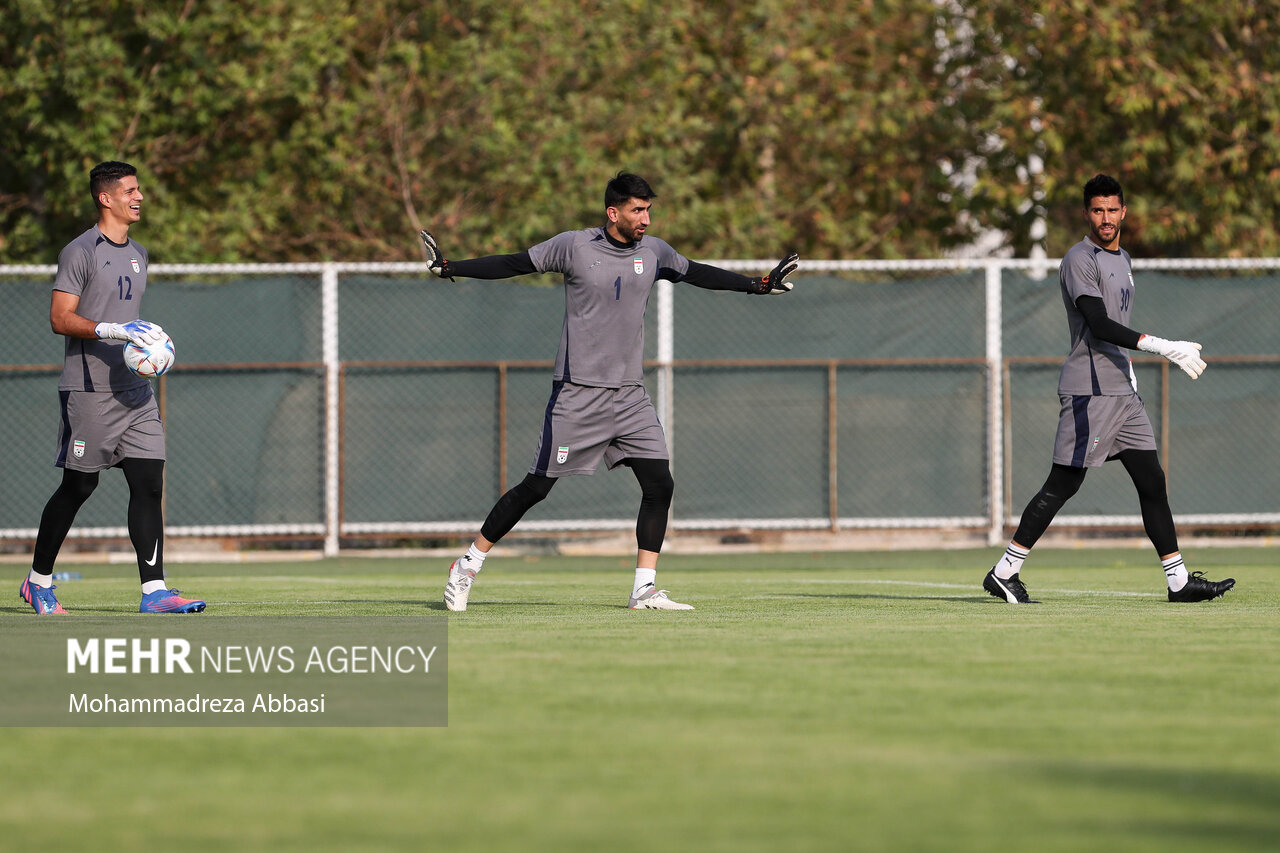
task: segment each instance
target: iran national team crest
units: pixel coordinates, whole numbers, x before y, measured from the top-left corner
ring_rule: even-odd
[[[1131,288],[1136,288],[1136,284],[1135,284],[1132,272],[1131,271],[1128,273],[1128,277]]]
[[[77,458],[83,458],[86,447],[84,440],[74,440],[72,449],[73,455]]]
[[[135,273],[140,273],[140,266],[138,258],[131,258],[131,262],[132,268]]]
[[[559,446],[557,452],[557,463],[563,464],[567,461],[569,450],[569,446]]]
[[[644,268],[643,258],[639,257],[634,257],[633,262],[634,270],[635,274],[639,275],[643,274]]]

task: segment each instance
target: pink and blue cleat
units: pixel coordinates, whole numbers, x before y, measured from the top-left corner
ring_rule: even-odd
[[[168,589],[142,595],[139,611],[143,613],[193,613],[203,611],[206,607],[206,601],[186,599],[179,596],[179,589]]]
[[[45,588],[31,583],[29,577],[23,580],[20,589],[20,596],[24,601],[32,606],[37,615],[66,615],[67,611],[65,611],[58,601],[53,591],[56,587]]]

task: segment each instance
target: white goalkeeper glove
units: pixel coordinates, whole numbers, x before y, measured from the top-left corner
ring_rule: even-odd
[[[448,262],[443,255],[434,236],[426,230],[419,230],[429,268],[436,276],[454,281],[453,277],[448,269]]]
[[[162,328],[157,324],[142,320],[135,320],[124,324],[120,324],[105,322],[97,324],[95,328],[95,333],[99,339],[113,339],[131,342],[141,346],[145,346],[156,343],[162,340],[165,334]]]
[[[1201,344],[1187,341],[1171,341],[1145,334],[1140,337],[1138,348],[1143,351],[1153,353],[1164,357],[1179,367],[1193,380],[1202,374],[1207,366],[1200,356]]]

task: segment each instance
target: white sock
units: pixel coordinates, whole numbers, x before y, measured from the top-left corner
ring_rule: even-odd
[[[52,574],[38,574],[33,567],[29,573],[28,579],[30,583],[47,589],[52,587]]]
[[[1167,580],[1169,589],[1174,592],[1180,591],[1188,581],[1188,573],[1179,551],[1161,561]]]
[[[461,558],[462,564],[462,568],[477,573],[482,569],[487,554],[479,550],[473,542],[469,547],[467,552]]]
[[[146,595],[167,589],[166,584],[164,580],[154,580],[145,582],[142,585],[142,594]]]
[[[645,569],[636,567],[635,578],[633,589],[633,597],[640,593],[647,587],[652,586],[656,586],[656,569]]]
[[[996,576],[1001,579],[1008,579],[1019,573],[1024,560],[1029,556],[1029,550],[1019,547],[1011,541],[1002,557],[993,568]]]

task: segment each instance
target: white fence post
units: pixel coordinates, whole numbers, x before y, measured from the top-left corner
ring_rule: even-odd
[[[1003,490],[1004,472],[1003,370],[1002,281],[1003,265],[997,261],[988,261],[985,266],[986,358],[987,363],[988,481],[988,512],[989,516],[988,545],[998,545],[1003,537],[1004,496]]]
[[[324,552],[325,556],[337,556],[339,552],[340,532],[339,482],[340,470],[339,443],[339,374],[338,273],[336,264],[324,264],[322,276],[322,350],[325,367],[325,529]]]
[[[657,338],[657,390],[658,398],[655,402],[658,417],[666,434],[671,470],[675,470],[676,460],[673,416],[674,412],[673,391],[674,325],[674,283],[663,278],[657,282],[657,317],[658,321]],[[674,519],[673,509],[669,509],[668,524]]]
[[[658,398],[655,402],[657,413],[666,433],[670,453],[673,455],[672,464],[674,468],[673,391],[674,327],[673,283],[665,279],[657,281],[657,359],[658,363],[657,376],[657,390]]]

